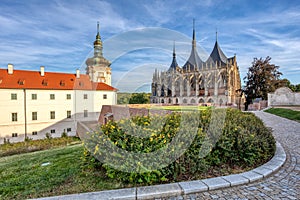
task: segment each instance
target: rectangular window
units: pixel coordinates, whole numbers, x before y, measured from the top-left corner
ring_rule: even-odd
[[[17,113],[12,113],[12,121],[17,121]]]
[[[55,111],[50,111],[50,119],[55,119]]]
[[[50,132],[51,134],[55,133],[55,129],[51,129]]]
[[[11,93],[11,100],[17,100],[17,94],[15,93]]]
[[[88,95],[86,94],[84,94],[84,99],[88,99]]]
[[[88,117],[88,110],[84,110],[84,117]]]
[[[53,100],[55,99],[55,94],[50,94],[50,99]]]
[[[32,120],[37,120],[37,112],[32,112]]]
[[[71,118],[71,111],[67,111],[67,118]]]
[[[37,131],[33,131],[32,134],[33,135],[37,135]]]
[[[32,100],[37,100],[37,94],[32,94],[31,97],[32,95]]]
[[[71,128],[67,128],[67,132],[71,132]]]
[[[12,133],[12,137],[18,137],[18,134],[16,133]]]
[[[69,99],[67,100],[71,99],[71,94],[67,94],[66,97],[66,99]]]
[[[107,99],[107,94],[103,94],[103,99]]]

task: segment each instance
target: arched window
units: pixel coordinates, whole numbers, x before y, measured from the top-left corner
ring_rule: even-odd
[[[213,103],[214,102],[213,99],[210,98],[208,101],[208,103]]]

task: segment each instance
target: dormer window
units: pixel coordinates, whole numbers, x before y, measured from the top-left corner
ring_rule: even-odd
[[[79,86],[83,87],[84,85],[84,83],[83,82],[79,82]]]
[[[25,81],[24,79],[19,79],[18,82],[19,85],[24,85]]]
[[[60,81],[60,86],[65,86],[65,81],[63,80]]]
[[[48,84],[48,80],[44,79],[42,82],[42,84],[43,86],[47,86]]]

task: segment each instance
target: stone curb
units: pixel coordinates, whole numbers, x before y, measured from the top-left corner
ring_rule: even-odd
[[[94,200],[121,199],[126,200],[147,199],[151,199],[176,196],[180,195],[184,195],[206,191],[229,187],[250,183],[264,178],[276,171],[285,163],[286,159],[286,154],[283,148],[280,143],[276,142],[276,150],[275,154],[272,159],[268,162],[252,170],[243,173],[206,179],[191,181],[168,184],[141,187],[124,189],[111,190],[96,192],[75,194],[69,195],[49,197],[43,198],[39,198],[39,200],[73,200],[90,199]]]

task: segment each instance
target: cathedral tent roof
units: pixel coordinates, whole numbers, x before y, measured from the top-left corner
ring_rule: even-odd
[[[185,64],[184,63],[183,69],[186,70],[190,69],[191,70],[195,70],[196,68],[200,69],[202,65],[203,62],[199,56],[196,49],[193,47],[189,58]]]
[[[221,49],[217,41],[216,40],[213,50],[210,55],[206,62],[209,63],[215,63],[220,61],[225,64],[227,63],[227,58]]]
[[[190,69],[192,71],[196,69],[200,69],[202,65],[203,62],[199,56],[197,52],[196,45],[195,33],[195,29],[193,27],[193,33],[192,48],[191,53],[188,60],[187,61],[184,65],[183,67],[183,71],[184,69],[185,71]]]

